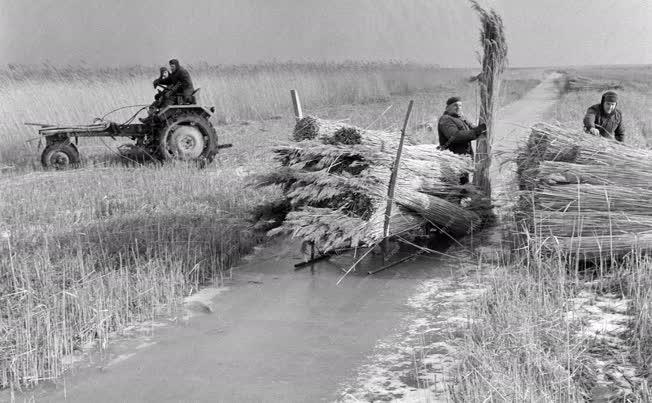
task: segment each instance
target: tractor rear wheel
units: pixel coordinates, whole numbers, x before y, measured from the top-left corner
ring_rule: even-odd
[[[218,141],[218,137],[215,129],[207,118],[197,113],[181,111],[166,118],[164,126],[160,131],[159,144],[159,153],[164,160],[171,160],[175,159],[187,161],[211,162],[218,150],[217,145]]]
[[[78,166],[80,162],[80,155],[75,146],[68,142],[58,142],[47,145],[41,156],[41,163],[44,168],[60,170]]]

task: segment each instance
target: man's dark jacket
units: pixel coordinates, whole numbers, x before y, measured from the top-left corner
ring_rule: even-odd
[[[478,136],[475,130],[475,126],[459,115],[446,112],[439,118],[438,127],[439,143],[442,149],[446,149],[456,154],[463,154],[473,156],[473,149],[470,141],[476,140]]]
[[[620,110],[616,109],[610,114],[605,113],[601,103],[589,107],[583,120],[584,126],[587,131],[592,128],[596,128],[596,124],[605,129],[597,128],[604,137],[605,135],[604,131],[606,130],[610,136],[614,136],[617,141],[622,142],[624,141],[625,131],[625,126],[623,123],[622,114]]]
[[[182,95],[189,100],[194,90],[193,84],[190,76],[188,72],[184,67],[178,66],[175,71],[170,74],[167,78],[159,79],[157,83],[171,86],[173,90],[170,95]]]

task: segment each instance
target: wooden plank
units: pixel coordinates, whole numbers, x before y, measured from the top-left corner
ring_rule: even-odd
[[[309,265],[311,265],[317,262],[323,260],[328,259],[333,255],[329,254],[325,254],[320,256],[314,257],[307,261],[301,262],[294,265],[296,271],[297,270],[298,270]]]
[[[377,269],[366,272],[370,275],[372,275],[392,267],[409,260],[418,256],[423,252],[419,251],[418,252],[400,259],[396,261],[389,263]]]

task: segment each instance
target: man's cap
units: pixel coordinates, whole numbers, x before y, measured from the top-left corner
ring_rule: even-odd
[[[179,62],[178,59],[171,59],[169,62],[169,64],[173,65],[171,64],[173,64],[177,66],[179,66]]]
[[[461,101],[461,97],[455,96],[454,96],[450,98],[446,101],[446,106],[448,106],[454,103],[459,102]]]
[[[602,99],[603,102],[617,102],[618,100],[618,95],[616,92],[612,91],[608,91],[603,94]]]

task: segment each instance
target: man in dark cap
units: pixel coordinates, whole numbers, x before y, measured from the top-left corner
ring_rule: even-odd
[[[165,104],[179,104],[196,103],[193,95],[194,89],[191,78],[188,72],[185,68],[181,67],[177,59],[173,59],[169,61],[170,69],[170,74],[166,77],[160,77],[153,82],[154,87],[160,84],[168,86],[168,91],[165,97],[170,101]]]
[[[165,102],[165,92],[159,92],[154,96],[155,102],[149,107],[152,109],[160,108]],[[168,68],[164,66],[159,69],[160,73],[159,78],[156,80],[161,80],[166,78],[170,75]]]
[[[587,132],[597,136],[612,138],[620,142],[624,142],[625,131],[625,127],[623,123],[622,114],[620,110],[616,108],[618,100],[618,96],[616,92],[612,91],[608,91],[603,94],[600,103],[589,107],[583,120],[584,127]]]
[[[461,98],[457,96],[447,99],[445,112],[440,118],[438,124],[438,131],[440,148],[457,154],[473,156],[473,150],[471,142],[486,132],[486,126],[484,123],[476,126],[471,123],[464,117],[462,109],[463,107]],[[468,174],[459,180],[461,184],[465,184],[469,182]]]

